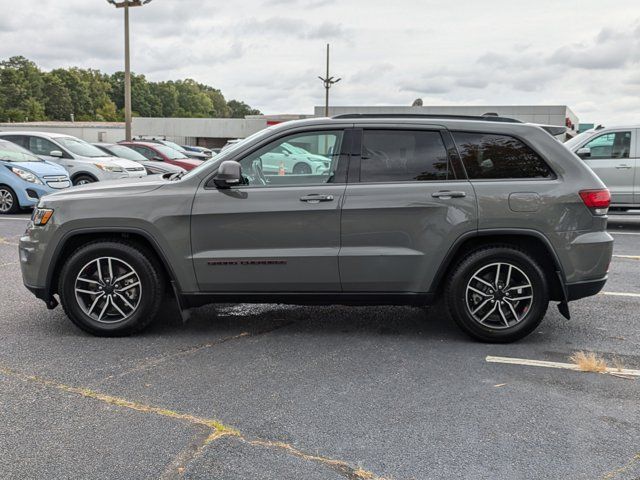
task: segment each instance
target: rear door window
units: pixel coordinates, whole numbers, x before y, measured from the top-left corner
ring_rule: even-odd
[[[33,153],[37,155],[42,155],[49,156],[52,151],[62,151],[62,148],[50,141],[46,139],[34,136],[30,136],[28,142],[28,149]]]
[[[362,143],[360,174],[360,182],[388,182],[429,181],[446,180],[453,177],[450,168],[447,151],[439,131],[413,130],[363,130]]]
[[[530,147],[517,138],[505,135],[463,132],[452,132],[456,144],[469,179],[513,179],[536,178],[554,178],[553,172],[543,159]]]
[[[631,131],[625,131],[623,132],[613,132],[600,135],[588,142],[584,147],[589,148],[590,152],[588,158],[593,159],[612,159],[610,158],[618,159],[629,158],[630,154],[631,138]]]
[[[24,148],[28,148],[28,144],[27,137],[26,137],[22,135],[7,135],[1,137],[2,139],[10,141]]]

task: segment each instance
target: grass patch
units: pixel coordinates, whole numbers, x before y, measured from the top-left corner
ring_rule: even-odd
[[[579,370],[584,372],[605,373],[607,372],[607,364],[605,360],[592,352],[579,351],[570,356],[569,360],[578,366]]]

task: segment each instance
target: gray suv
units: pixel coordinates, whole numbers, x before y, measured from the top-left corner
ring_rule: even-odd
[[[219,156],[186,173],[84,186],[46,196],[39,204],[19,247],[24,284],[51,309],[57,306],[56,293],[70,319],[83,330],[102,336],[127,335],[141,330],[155,319],[166,291],[173,294],[184,317],[190,308],[213,302],[262,302],[304,304],[381,304],[426,305],[442,298],[453,318],[466,333],[481,341],[508,342],[524,337],[540,325],[550,301],[556,301],[562,314],[569,318],[568,302],[599,292],[605,283],[614,240],[606,231],[609,191],[583,162],[540,127],[505,118],[348,115],[290,122],[268,128],[224,150]],[[285,143],[329,159],[329,168],[305,173],[267,172],[262,161]]]

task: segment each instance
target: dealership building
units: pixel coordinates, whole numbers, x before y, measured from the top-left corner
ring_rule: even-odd
[[[198,145],[211,148],[221,147],[230,139],[244,138],[271,125],[288,121],[316,116],[324,116],[324,107],[319,106],[314,108],[314,115],[294,114],[248,116],[242,119],[224,118],[155,118],[133,117],[132,130],[134,136],[155,136],[168,139],[180,144]],[[573,136],[578,132],[579,120],[573,111],[567,106],[562,105],[550,106],[506,106],[487,105],[481,106],[334,106],[329,109],[329,116],[344,114],[403,114],[482,115],[489,113],[517,119],[525,122],[568,127],[565,139]],[[0,131],[41,131],[71,135],[92,143],[99,142],[117,142],[125,139],[125,125],[120,122],[28,122],[26,123],[0,123]]]

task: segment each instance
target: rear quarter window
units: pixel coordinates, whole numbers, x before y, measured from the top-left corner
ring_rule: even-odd
[[[546,179],[555,177],[554,173],[546,163],[534,150],[517,138],[506,135],[464,132],[451,132],[453,136],[469,179],[513,179],[536,178]]]

